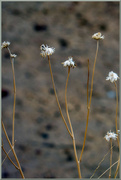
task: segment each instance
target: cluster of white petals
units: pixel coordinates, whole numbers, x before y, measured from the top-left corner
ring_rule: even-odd
[[[74,61],[73,62],[73,57],[68,57],[68,61],[67,59],[66,61],[62,63],[64,67],[72,67],[72,68],[76,67],[76,65]]]
[[[1,48],[7,48],[10,44],[11,43],[7,41],[6,43],[5,40],[2,44]]]
[[[93,39],[98,40],[104,39],[104,35],[102,36],[103,35],[99,32],[97,33],[95,33],[92,37]]]
[[[118,130],[118,134],[120,134],[120,130]]]
[[[111,139],[116,140],[116,139],[118,135],[113,132],[109,131],[111,132],[107,132],[107,136],[106,134],[104,138],[108,141]]]
[[[18,56],[15,54],[10,54],[11,58],[16,58]]]
[[[109,80],[113,83],[115,80],[116,82],[118,78],[119,79],[118,75],[112,71],[110,72],[109,73],[107,78],[106,76],[106,80]]]
[[[43,43],[40,47],[41,53],[39,54],[43,57],[49,56],[53,54],[55,50],[56,49],[52,47],[48,47],[46,44],[46,47]]]

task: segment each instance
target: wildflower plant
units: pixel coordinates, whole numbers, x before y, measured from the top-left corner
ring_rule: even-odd
[[[16,165],[10,157],[8,153],[6,151],[4,147],[4,143],[2,139],[2,149],[6,155],[6,156],[15,167],[18,171],[19,170],[20,173],[22,178],[24,179],[25,178],[23,172],[19,161],[17,155],[15,151],[14,144],[15,146],[15,132],[14,134],[15,126],[15,112],[16,96],[16,90],[15,75],[14,65],[14,61],[17,56],[16,54],[12,54],[9,47],[10,46],[10,42],[5,42],[5,40],[2,44],[1,49],[7,48],[7,49],[9,53],[12,67],[13,79],[13,86],[14,96],[13,111],[12,127],[12,143],[10,140],[8,136],[8,134],[3,121],[2,119],[2,128],[5,135],[8,143],[10,147],[11,152],[12,151],[16,161],[17,165]],[[3,161],[4,163],[5,158]]]
[[[88,61],[88,65],[87,86],[87,108],[86,121],[86,125],[84,135],[83,143],[81,151],[79,155],[77,153],[77,149],[75,135],[73,128],[71,119],[69,114],[67,96],[67,91],[68,83],[71,71],[75,71],[77,66],[75,61],[74,60],[73,56],[69,56],[66,60],[61,63],[65,69],[66,67],[67,69],[67,77],[65,87],[65,108],[67,117],[67,121],[65,118],[63,114],[56,90],[54,79],[51,65],[50,56],[54,54],[55,50],[55,48],[54,47],[50,47],[47,45],[42,44],[40,47],[40,55],[44,58],[48,58],[49,67],[53,86],[54,91],[58,107],[63,121],[67,130],[72,141],[75,159],[77,167],[78,175],[80,179],[82,178],[82,174],[80,166],[82,159],[85,147],[89,119],[93,90],[93,86],[95,70],[97,59],[98,52],[99,48],[99,44],[100,40],[104,40],[104,35],[103,35],[99,32],[92,35],[92,39],[96,40],[97,45],[96,50],[93,66],[91,81],[91,86],[89,89],[89,58]],[[13,78],[13,82],[14,100],[13,107],[12,128],[12,140],[11,142],[9,138],[3,120],[2,121],[2,128],[5,135],[11,151],[12,151],[16,161],[17,165],[15,164],[6,151],[4,147],[4,143],[2,139],[2,149],[6,155],[6,156],[15,167],[15,168],[19,170],[20,173],[22,178],[25,178],[20,164],[16,154],[14,146],[15,142],[14,131],[15,127],[15,115],[16,95],[16,87],[15,78],[14,61],[17,56],[16,54],[12,54],[9,47],[10,46],[10,42],[4,41],[2,44],[1,49],[7,48],[6,49],[8,50],[10,57],[12,68]],[[109,178],[111,178],[111,167],[117,163],[117,165],[114,177],[115,179],[117,175],[119,170],[120,161],[120,157],[119,155],[118,161],[113,164],[112,163],[112,157],[113,151],[112,140],[117,140],[118,148],[120,149],[119,137],[120,131],[118,128],[117,122],[118,116],[118,93],[116,81],[120,78],[119,77],[118,75],[112,71],[111,70],[106,78],[106,82],[108,80],[115,85],[116,93],[116,112],[115,121],[116,133],[109,131],[104,137],[109,144],[110,142],[110,150],[103,158],[96,169],[95,170],[93,174],[90,178],[92,178],[97,170],[100,166],[100,165],[103,161],[109,152],[110,152],[110,166],[99,178],[105,173],[109,170]]]
[[[83,144],[81,152],[79,157],[78,158],[77,152],[75,138],[73,129],[70,117],[69,115],[67,97],[67,88],[70,72],[71,68],[75,68],[76,67],[76,63],[73,61],[73,57],[71,56],[69,56],[67,60],[63,62],[62,61],[63,66],[68,68],[68,72],[67,77],[65,89],[65,105],[67,117],[69,125],[69,127],[67,124],[62,112],[61,108],[57,94],[54,81],[51,65],[50,59],[50,55],[54,54],[55,48],[49,48],[46,44],[46,47],[43,43],[40,47],[41,53],[39,54],[43,57],[49,56],[48,57],[48,59],[50,71],[51,77],[56,99],[59,109],[60,113],[65,125],[67,130],[69,134],[72,139],[74,151],[75,158],[77,166],[79,179],[80,178],[82,178],[80,166],[81,160],[82,162],[82,157],[84,150],[86,139],[88,124],[90,111],[92,96],[93,89],[93,85],[95,69],[97,58],[98,51],[99,47],[99,41],[104,39],[104,35],[103,35],[99,32],[97,33],[95,33],[92,37],[93,40],[94,38],[97,42],[97,45],[95,57],[93,67],[92,77],[91,82],[91,86],[90,95],[89,92],[89,59],[88,62],[88,69],[87,88],[87,115],[86,126],[85,131]],[[120,78],[118,76],[116,73],[110,72],[108,77],[105,79],[115,83],[116,80]],[[112,134],[108,132],[108,133],[105,138],[108,140],[110,140],[112,142],[112,139],[118,139],[117,134],[113,133]],[[110,166],[112,165],[112,161],[110,159]],[[110,169],[110,178],[111,176],[111,167]],[[111,158],[112,156],[112,150],[111,152]],[[112,144],[111,145],[111,150],[112,148]],[[118,107],[117,108],[118,110]],[[116,131],[117,133],[117,130]]]

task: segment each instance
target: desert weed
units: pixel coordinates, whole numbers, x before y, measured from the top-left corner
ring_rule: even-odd
[[[82,173],[82,166],[79,165],[82,165],[85,148],[86,141],[88,132],[88,128],[90,113],[91,105],[93,94],[94,83],[95,71],[99,49],[99,45],[100,41],[105,40],[104,35],[103,35],[99,32],[93,34],[91,38],[95,40],[96,44],[96,49],[95,56],[92,69],[91,82],[90,79],[90,60],[88,60],[92,58],[88,58],[87,63],[88,64],[87,69],[87,82],[86,91],[87,99],[86,106],[87,104],[86,111],[86,117],[82,117],[87,120],[86,121],[86,125],[84,133],[84,138],[82,142],[80,142],[82,145],[81,150],[78,155],[77,150],[77,146],[75,137],[75,133],[73,127],[68,107],[69,105],[67,98],[68,94],[68,84],[70,75],[73,75],[73,71],[76,71],[76,67],[78,67],[76,63],[76,58],[71,55],[67,57],[65,61],[63,59],[61,63],[65,70],[67,69],[67,75],[66,79],[64,92],[65,96],[65,106],[66,118],[64,117],[58,96],[55,84],[54,79],[53,73],[51,65],[51,60],[52,54],[54,57],[55,50],[56,48],[45,45],[44,44],[40,45],[40,56],[45,60],[44,63],[46,63],[46,56],[48,61],[51,78],[55,96],[56,100],[59,110],[61,116],[67,131],[72,142],[75,161],[77,168],[78,176],[80,179],[83,178]],[[95,174],[95,173],[99,168],[107,155],[110,153],[110,159],[109,168],[102,173],[98,178],[101,178],[105,173],[109,171],[109,178],[116,178],[119,171],[120,161],[120,155],[118,156],[118,160],[115,162],[113,162],[113,147],[116,145],[113,145],[113,141],[116,141],[118,146],[118,153],[120,149],[119,137],[120,131],[118,125],[119,124],[118,119],[118,96],[117,79],[118,81],[119,77],[117,74],[112,71],[111,70],[106,78],[106,81],[110,81],[114,85],[116,93],[116,105],[115,122],[115,131],[117,132],[108,131],[106,135],[100,138],[105,139],[110,146],[108,153],[106,153],[98,165],[94,172],[90,178],[92,178]],[[12,127],[12,142],[8,136],[7,129],[6,129],[4,124],[4,120],[2,120],[2,128],[5,136],[10,147],[10,150],[7,152],[5,148],[3,138],[2,141],[2,146],[1,144],[2,149],[6,156],[2,163],[2,166],[7,157],[12,164],[20,173],[22,178],[25,178],[19,161],[15,151],[15,119],[16,97],[16,90],[15,71],[14,64],[16,60],[17,56],[16,54],[12,54],[10,48],[10,42],[6,41],[5,40],[2,44],[1,49],[6,49],[8,50],[12,68],[13,80],[13,87],[14,99],[13,106]],[[15,158],[16,162],[16,163],[11,159],[10,154],[11,150]],[[112,167],[117,164],[117,166],[115,170],[115,174],[112,173]],[[81,125],[81,121],[80,119],[80,123]],[[57,60],[56,63],[58,63]]]

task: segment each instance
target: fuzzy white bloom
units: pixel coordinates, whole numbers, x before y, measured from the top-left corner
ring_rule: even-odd
[[[118,134],[120,134],[120,130],[118,130]]]
[[[116,139],[118,135],[113,132],[109,131],[111,132],[107,132],[107,136],[106,134],[104,138],[108,141],[111,139],[116,140]]]
[[[119,79],[118,75],[112,71],[110,73],[109,71],[108,77],[107,75],[106,80],[110,80],[113,84],[114,81],[117,81],[117,79]]]
[[[11,43],[7,41],[6,43],[5,40],[2,44],[1,48],[7,48],[10,44]]]
[[[41,53],[39,54],[43,57],[45,57],[53,54],[55,50],[56,49],[52,47],[48,47],[46,44],[46,47],[43,43],[40,47]]]
[[[102,36],[103,35],[99,32],[97,33],[96,33],[91,37],[96,40],[104,39],[104,35]]]
[[[73,62],[73,57],[68,57],[68,61],[67,59],[66,61],[62,63],[64,67],[68,67],[66,66],[71,67],[73,68],[77,66],[76,65],[74,61]]]
[[[17,55],[15,54],[10,54],[10,57],[13,58],[17,57]]]

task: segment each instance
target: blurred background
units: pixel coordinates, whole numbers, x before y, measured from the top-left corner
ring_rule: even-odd
[[[87,100],[86,96],[87,72],[87,59],[90,59],[90,82],[91,80],[92,70],[96,49],[96,40],[92,40],[92,35],[97,32],[101,32],[106,38],[100,41],[94,80],[94,84],[92,101],[88,127],[86,143],[81,164],[82,178],[89,178],[93,173],[99,163],[110,148],[109,144],[104,138],[107,132],[111,130],[115,132],[115,116],[116,102],[115,85],[105,80],[109,72],[113,71],[119,75],[119,2],[2,2],[2,41],[10,41],[10,51],[18,55],[15,61],[15,71],[17,94],[16,102],[15,125],[15,146],[16,152],[26,178],[78,178],[78,174],[74,155],[72,141],[67,131],[60,115],[54,94],[47,57],[43,59],[40,55],[40,45],[45,44],[55,48],[55,52],[50,58],[57,91],[63,113],[66,119],[64,93],[67,75],[67,68],[64,68],[61,63],[69,58],[67,56],[72,56],[78,67],[71,70],[67,94],[69,111],[74,131],[77,147],[79,157],[82,148],[86,123],[86,117],[87,111],[86,104]],[[12,121],[13,99],[13,83],[11,63],[7,49],[2,49],[2,117],[10,139],[12,138]],[[10,162],[7,158],[2,166],[2,178],[21,178],[20,174]],[[95,174],[95,178],[99,177],[109,166],[109,153]],[[118,160],[118,150],[117,143],[113,141],[113,163]],[[3,133],[3,140],[6,151],[10,150]],[[112,168],[112,174],[115,173],[116,166]],[[2,160],[6,157],[3,151],[2,156]],[[10,151],[10,158],[15,159]],[[102,177],[109,177],[107,173]],[[119,88],[119,81],[117,83]]]

